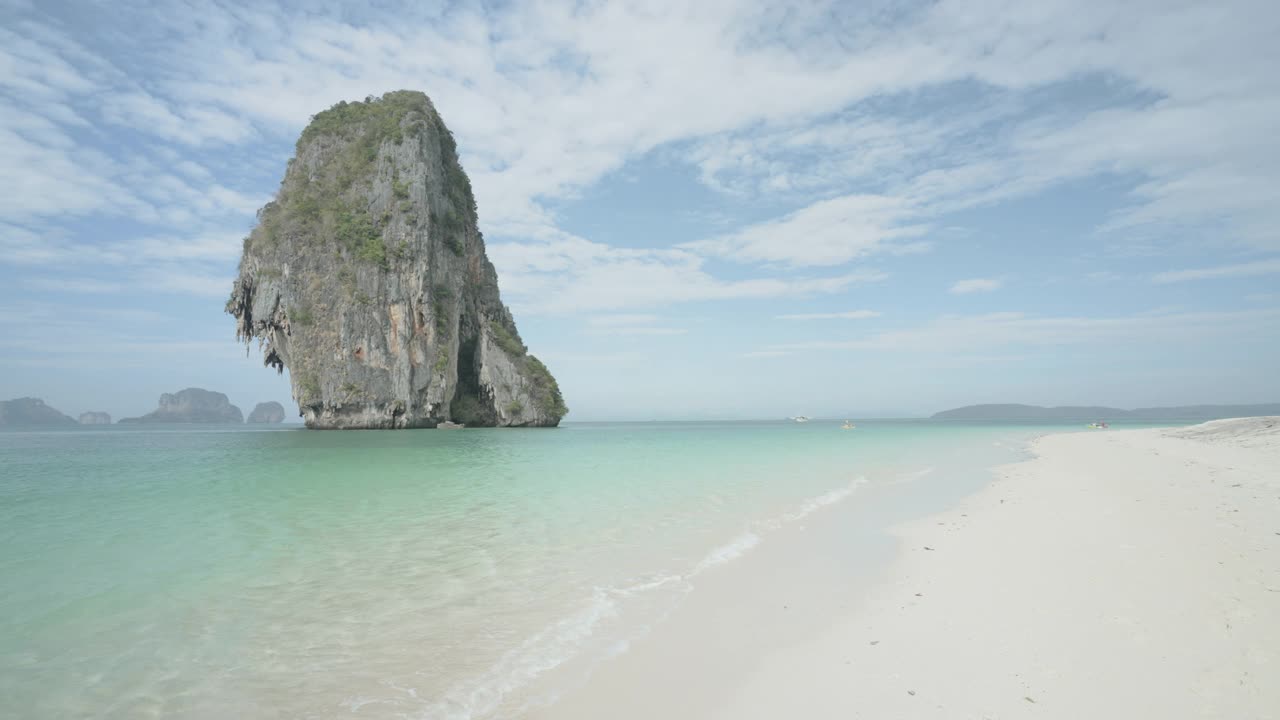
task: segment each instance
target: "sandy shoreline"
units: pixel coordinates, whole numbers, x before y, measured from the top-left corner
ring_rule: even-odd
[[[1034,442],[1035,460],[1000,468],[993,484],[946,514],[899,528],[905,552],[886,583],[858,610],[818,641],[767,657],[725,710],[723,717],[1170,718],[1179,717],[1280,718],[1280,427],[1256,435],[1247,423],[1226,421],[1186,431],[1149,430],[1053,435]]]
[[[536,717],[802,718],[1280,718],[1280,421],[1274,418],[1210,423],[1180,430],[1135,430],[1049,435],[1033,442],[1034,459],[998,468],[991,484],[945,513],[894,528],[901,549],[886,573],[856,598],[824,609],[820,632],[805,632],[757,657],[737,658],[731,674],[715,667],[715,656],[700,646],[707,639],[722,643],[726,632],[763,632],[758,616],[699,636],[690,624],[688,644],[628,659]],[[762,589],[774,579],[756,577]]]

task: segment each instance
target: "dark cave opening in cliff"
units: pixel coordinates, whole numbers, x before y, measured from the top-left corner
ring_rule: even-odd
[[[457,383],[450,409],[450,420],[470,426],[496,426],[498,418],[492,400],[481,388],[478,372],[480,364],[476,356],[478,351],[478,336],[463,337],[459,345],[457,364]]]

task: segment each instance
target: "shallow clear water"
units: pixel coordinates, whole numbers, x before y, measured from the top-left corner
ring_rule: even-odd
[[[838,504],[855,502],[864,483],[933,482],[939,495],[956,492],[963,468],[973,484],[984,466],[1014,459],[1021,441],[1042,428],[870,421],[849,432],[818,423],[665,423],[569,425],[557,430],[487,430],[324,433],[284,429],[122,428],[0,433],[0,694],[15,717],[479,718],[512,716],[549,669],[607,655],[660,618],[697,584],[698,575],[752,552],[776,528]]]

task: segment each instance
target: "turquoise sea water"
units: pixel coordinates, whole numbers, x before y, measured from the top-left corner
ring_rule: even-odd
[[[316,432],[294,429],[106,427],[64,431],[0,433],[0,693],[14,718],[476,718],[517,716],[542,690],[538,683],[553,667],[608,657],[696,589],[699,576],[751,553],[773,531],[808,515],[856,502],[865,487],[906,483],[941,498],[975,489],[986,466],[1016,459],[1023,440],[1047,428],[874,421],[843,432],[835,422],[579,424],[552,430]]]

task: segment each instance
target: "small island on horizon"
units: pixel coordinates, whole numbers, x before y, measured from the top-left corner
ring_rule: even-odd
[[[1280,415],[1280,403],[1240,404],[1214,404],[1123,409],[1109,406],[1058,406],[1050,407],[1008,403],[1004,404],[977,404],[941,411],[922,419],[948,421],[1087,422],[1101,420],[1143,422],[1200,422],[1218,419]],[[282,424],[288,415],[284,406],[276,401],[259,402],[246,417],[223,393],[197,388],[188,388],[179,392],[162,394],[157,409],[144,416],[121,418],[117,424],[176,423],[207,424]],[[111,414],[101,411],[85,411],[77,420],[48,405],[42,398],[24,397],[0,401],[0,427],[36,427],[111,424]],[[905,417],[864,418],[864,421],[913,419]]]
[[[173,393],[165,393],[160,396],[157,409],[142,416],[121,418],[115,424],[271,424],[283,422],[286,416],[283,405],[275,400],[259,403],[246,421],[238,406],[233,405],[225,394],[198,388],[189,388]],[[100,426],[113,424],[111,413],[103,411],[85,411],[80,414],[78,420],[48,405],[42,398],[23,397],[0,401],[0,428],[38,428],[84,426]]]
[[[1168,421],[1199,421],[1229,418],[1280,415],[1280,403],[1240,405],[1203,405],[1139,408],[1131,410],[1102,406],[1065,406],[1047,407],[1019,404],[978,404],[943,411],[933,414],[930,419],[941,420],[1091,421],[1097,420]]]

